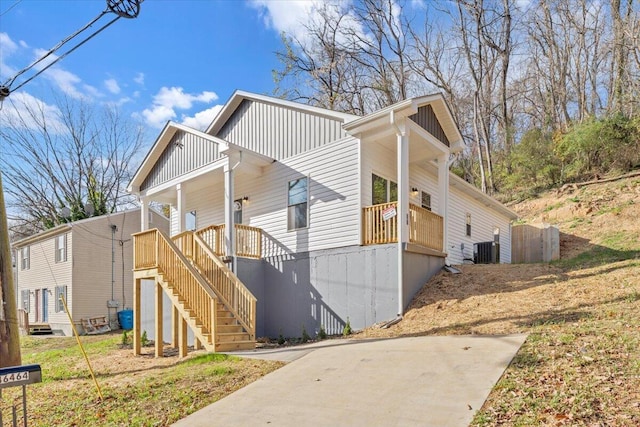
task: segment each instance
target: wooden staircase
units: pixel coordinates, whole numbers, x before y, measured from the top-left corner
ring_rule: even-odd
[[[138,280],[144,278],[154,278],[157,284],[162,287],[180,316],[192,331],[196,339],[203,345],[206,350],[216,352],[251,349],[255,348],[255,319],[256,299],[240,281],[199,237],[192,232],[182,233],[170,239],[157,229],[134,234],[134,277]],[[134,342],[134,351],[138,351]]]

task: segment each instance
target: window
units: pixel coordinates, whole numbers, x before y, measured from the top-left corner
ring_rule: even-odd
[[[58,263],[67,261],[67,233],[56,237],[55,240],[55,261]]]
[[[375,205],[389,202],[398,201],[397,183],[386,179],[372,173],[372,204]]]
[[[195,210],[194,210],[187,212],[185,215],[185,227],[186,231],[191,231],[196,230],[197,223],[196,219],[197,219]]]
[[[31,311],[30,310],[30,294],[29,290],[22,290],[21,293],[21,308],[27,312]]]
[[[471,215],[472,214],[468,213],[466,215],[466,236],[471,236]]]
[[[30,246],[29,248],[28,246],[21,249],[21,253],[20,257],[21,261],[21,270],[28,270],[30,267]]]
[[[308,180],[306,177],[295,180],[289,181],[288,186],[288,230],[293,230],[308,227]]]
[[[234,201],[234,224],[242,224],[242,219],[243,201],[242,199],[238,199]]]
[[[430,211],[432,210],[431,205],[431,196],[430,194],[423,191],[421,194],[421,207]]]
[[[56,286],[55,289],[55,309],[56,313],[65,311],[64,310],[64,305],[60,297],[64,298],[65,302],[67,301],[67,286]]]

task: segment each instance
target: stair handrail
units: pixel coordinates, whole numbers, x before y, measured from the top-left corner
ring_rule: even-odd
[[[155,267],[159,269],[166,279],[172,282],[173,287],[189,304],[191,311],[202,324],[208,328],[214,343],[215,327],[215,310],[211,310],[211,300],[217,300],[218,296],[209,284],[208,280],[197,270],[172,240],[165,233],[158,229],[153,229],[133,234],[134,241],[146,237],[150,234],[154,234],[153,238],[155,242],[154,255],[150,257],[146,254],[144,265],[134,264],[134,269]],[[189,281],[190,277],[197,286],[190,288],[185,283]],[[176,266],[183,271],[173,271]],[[163,243],[169,250],[163,251]],[[183,276],[176,280],[175,274]],[[204,296],[210,297],[206,301]]]
[[[194,245],[190,248],[186,248],[191,254],[194,263],[218,298],[240,323],[250,336],[250,340],[255,340],[256,330],[256,310],[257,300],[251,292],[214,252],[209,246],[196,232],[186,232],[178,235],[173,238],[186,238]],[[227,283],[219,283],[221,278]],[[190,237],[185,236],[190,233]]]

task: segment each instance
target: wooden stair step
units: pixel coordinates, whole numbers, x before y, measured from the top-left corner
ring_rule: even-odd
[[[216,340],[221,343],[232,342],[245,341],[249,340],[249,334],[244,332],[232,332],[230,333],[216,333]]]
[[[253,350],[256,346],[256,341],[246,340],[245,341],[241,341],[227,342],[217,343],[215,347],[216,347],[215,352],[223,352],[241,350]]]
[[[233,317],[221,317],[223,318],[218,317],[215,322],[219,325],[236,325],[238,324],[237,319],[236,319]]]
[[[242,333],[243,329],[242,325],[236,324],[218,324],[216,328],[219,333]]]

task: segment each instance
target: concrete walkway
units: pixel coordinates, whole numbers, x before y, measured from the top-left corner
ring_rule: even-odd
[[[493,337],[477,336],[435,336],[374,340],[330,340],[311,345],[249,352],[245,356],[282,360],[293,362],[178,422],[173,426],[292,426],[467,426],[526,338],[526,334]]]

